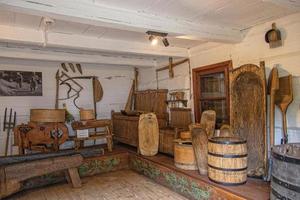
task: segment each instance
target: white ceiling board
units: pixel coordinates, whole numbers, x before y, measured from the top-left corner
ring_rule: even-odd
[[[232,27],[205,23],[204,21],[200,23],[193,23],[182,18],[180,18],[180,7],[174,12],[179,13],[178,17],[165,17],[159,14],[160,13],[168,13],[168,8],[156,14],[148,14],[145,12],[141,12],[134,10],[128,10],[121,8],[109,8],[106,6],[99,6],[98,4],[88,3],[88,1],[80,1],[66,0],[62,1],[58,0],[36,0],[32,1],[20,0],[0,0],[1,6],[4,8],[14,11],[22,12],[34,15],[46,15],[51,18],[98,26],[102,26],[139,32],[145,32],[149,30],[172,33],[176,35],[193,35],[199,39],[205,39],[214,41],[234,43],[242,40],[242,36],[241,31]],[[169,2],[176,2],[174,1],[166,1]],[[169,4],[173,6],[173,3]]]
[[[0,9],[0,24],[7,25],[12,25],[14,23],[15,19],[15,13],[13,12],[8,11]]]
[[[41,23],[42,17],[29,15],[19,13],[15,13],[15,20],[14,24],[15,26],[27,28],[40,29],[40,25]]]
[[[59,20],[55,20],[55,24],[50,27],[49,31],[52,32],[62,33],[69,34],[81,34],[85,32],[90,26],[91,25],[89,25],[78,23],[71,22]]]
[[[115,53],[122,53],[142,55],[157,56],[187,57],[188,55],[187,49],[183,48],[175,47],[169,47],[167,48],[159,46],[152,46],[148,44],[136,42],[132,42],[121,40],[116,40],[83,36],[84,35],[70,34],[66,34],[50,32],[48,35],[47,45],[51,47],[64,48],[85,50],[96,51],[105,51]],[[5,42],[28,44],[42,45],[44,42],[43,32],[38,30],[9,26],[0,25],[0,41]]]

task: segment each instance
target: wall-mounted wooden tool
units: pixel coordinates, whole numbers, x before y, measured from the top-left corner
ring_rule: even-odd
[[[82,72],[82,68],[80,64],[78,63],[77,62],[76,67],[80,74],[84,73]]]
[[[283,126],[283,137],[281,141],[282,145],[283,144],[289,143],[288,142],[287,125],[286,116],[287,109],[290,104],[293,100],[293,96],[292,79],[292,75],[287,75],[289,76],[280,77],[279,80],[279,89],[276,91],[275,96],[275,103],[280,109],[282,114]]]
[[[15,126],[16,122],[16,112],[12,113],[12,108],[10,109],[10,113],[8,117],[8,121],[7,118],[7,108],[5,108],[4,118],[3,125],[3,131],[6,131],[7,134],[5,146],[5,156],[9,155],[8,154],[9,142],[11,131]],[[12,150],[11,148],[11,152],[12,154]]]
[[[62,69],[66,72],[68,72],[68,69],[65,63],[61,63],[61,65]]]
[[[180,61],[174,62],[173,64],[173,59],[171,56],[169,59],[169,64],[167,66],[160,68],[156,69],[156,73],[158,73],[160,71],[169,70],[169,78],[173,78],[174,77],[174,73],[173,68],[179,65],[189,61],[189,59],[187,58]]]
[[[102,100],[103,94],[103,89],[100,83],[100,82],[97,77],[93,77],[92,79],[93,83],[93,103],[94,107],[95,119],[97,119],[97,108],[96,104]]]
[[[73,63],[68,63],[69,66],[73,73],[77,72],[76,71],[74,66]]]
[[[279,88],[279,81],[278,74],[278,70],[275,66],[271,71],[269,75],[268,82],[268,91],[267,91],[270,96],[270,106],[269,123],[270,143],[270,147],[273,147],[274,143],[275,133],[274,129],[275,123],[275,96],[276,92]]]

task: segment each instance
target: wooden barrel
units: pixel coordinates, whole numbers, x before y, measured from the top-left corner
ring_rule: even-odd
[[[289,144],[274,146],[272,150],[272,167],[271,188],[271,200],[280,199],[300,199],[300,143],[295,144]]]
[[[196,170],[198,169],[197,165],[193,148],[192,143],[191,141],[186,141],[178,139],[176,141],[175,139],[174,150],[174,158],[175,166],[178,168],[186,170]]]
[[[80,109],[80,120],[83,121],[91,120],[95,119],[95,114],[93,109]]]
[[[65,122],[65,109],[31,109],[30,112],[30,120],[31,122],[42,123],[56,123]]]
[[[247,148],[246,141],[240,138],[232,137],[216,137],[208,139],[208,176],[211,181],[221,184],[226,185],[240,185],[246,183],[247,177]]]

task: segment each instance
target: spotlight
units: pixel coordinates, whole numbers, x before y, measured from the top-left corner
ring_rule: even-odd
[[[148,31],[145,33],[149,35],[149,40],[151,41],[151,45],[157,45],[158,41],[158,39],[161,39],[165,47],[169,46],[169,42],[166,37],[167,37],[168,33],[157,32],[153,31]]]
[[[157,37],[156,37],[152,35],[151,36],[150,34],[149,39],[151,43],[151,45],[154,45],[152,46],[157,45],[158,41]]]
[[[166,37],[162,39],[162,41],[165,47],[169,46],[169,43]]]

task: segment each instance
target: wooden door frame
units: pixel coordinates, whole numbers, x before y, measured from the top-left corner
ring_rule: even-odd
[[[230,106],[229,87],[229,73],[232,69],[232,60],[229,60],[222,62],[204,66],[199,67],[195,68],[192,70],[193,78],[193,90],[194,96],[193,94],[194,100],[194,110],[195,122],[200,122],[201,114],[199,101],[200,95],[200,91],[198,91],[197,87],[198,81],[199,83],[197,74],[200,72],[203,72],[203,74],[208,74],[220,72],[224,71],[225,73],[225,85],[226,89],[227,105],[227,112],[229,117],[228,122],[230,122]]]

